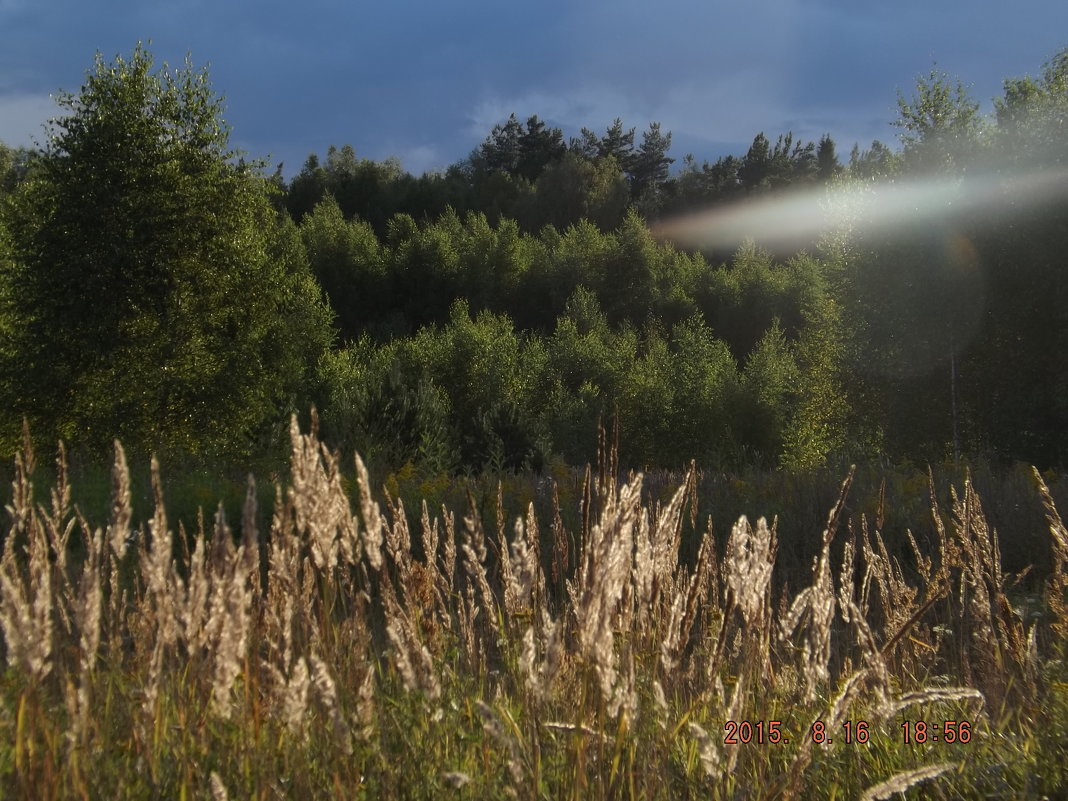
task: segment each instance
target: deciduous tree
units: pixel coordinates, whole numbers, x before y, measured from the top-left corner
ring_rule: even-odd
[[[221,115],[223,102],[212,90],[205,70],[154,68],[151,54],[140,44],[129,59],[97,60],[80,91],[57,96],[64,115],[51,122],[46,149],[30,179],[21,185],[12,203],[10,297],[17,312],[11,358],[4,364],[4,402],[31,419],[36,434],[49,440],[59,435],[78,445],[105,449],[117,435],[128,447],[242,455],[258,447],[272,425],[300,406],[315,362],[331,340],[330,320],[293,225],[285,225],[271,206],[267,179],[258,167],[237,162]]]

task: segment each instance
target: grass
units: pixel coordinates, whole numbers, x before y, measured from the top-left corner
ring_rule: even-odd
[[[902,791],[937,798],[1043,798],[1068,792],[1068,569],[1068,538],[1046,476],[1011,474],[1009,489],[978,469],[947,480],[924,472],[888,481],[851,469],[837,488],[788,477],[630,475],[622,481],[609,448],[597,469],[578,474],[555,465],[547,478],[505,477],[496,489],[476,482],[464,488],[404,471],[386,477],[387,494],[378,495],[362,462],[343,472],[338,457],[293,423],[289,480],[261,486],[251,481],[214,516],[177,515],[158,467],[138,482],[117,450],[107,505],[81,506],[61,452],[46,493],[35,488],[29,446],[16,459],[0,573],[4,673],[0,682],[0,789],[10,798],[783,798],[884,798]],[[1033,571],[1020,582],[1006,569],[1036,543],[1039,524],[1045,537]],[[751,521],[735,510],[762,501],[782,512],[781,522]],[[707,497],[727,508],[732,524],[712,526]],[[999,511],[987,513],[976,487],[990,487]],[[787,509],[808,509],[806,526],[787,523]],[[419,504],[411,488],[425,488],[435,504]],[[1027,494],[1015,518],[1003,511]]]

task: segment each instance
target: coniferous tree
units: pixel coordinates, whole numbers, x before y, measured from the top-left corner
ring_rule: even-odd
[[[521,141],[524,129],[513,112],[505,123],[495,125],[490,134],[473,154],[470,159],[472,166],[477,173],[505,172],[511,175],[517,174],[522,150]]]
[[[639,198],[648,190],[661,184],[668,178],[670,166],[675,160],[666,155],[671,146],[671,132],[661,133],[660,122],[652,122],[647,131],[643,132],[642,143],[633,159],[631,170],[631,183],[632,197]]]
[[[635,129],[625,130],[621,119],[617,117],[606,131],[605,135],[598,141],[598,158],[613,157],[624,171],[629,173],[633,165]]]
[[[819,141],[816,151],[816,179],[825,183],[838,175],[842,169],[837,157],[835,143],[829,134],[824,134]]]
[[[754,139],[738,170],[738,176],[742,185],[746,190],[751,192],[766,185],[770,170],[771,158],[771,145],[765,134],[761,131]]]
[[[547,128],[545,123],[535,115],[527,119],[526,128],[519,137],[519,157],[515,172],[533,183],[548,166],[563,156],[566,151],[562,131],[558,128]]]
[[[580,137],[572,137],[569,143],[569,150],[588,160],[592,160],[598,157],[600,150],[600,140],[596,133],[587,128],[583,127],[580,132]]]
[[[312,153],[307,158],[300,172],[293,180],[288,188],[286,200],[287,209],[295,222],[300,223],[306,214],[310,213],[324,198],[327,192],[326,170],[320,165],[319,158],[316,154]]]

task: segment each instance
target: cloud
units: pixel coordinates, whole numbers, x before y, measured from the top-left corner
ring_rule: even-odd
[[[442,156],[436,147],[428,145],[415,145],[417,146],[385,148],[377,160],[383,160],[391,156],[395,156],[399,159],[404,170],[415,175],[420,175],[426,172],[446,168],[450,160]]]
[[[42,126],[60,111],[50,96],[31,94],[9,94],[0,96],[0,141],[11,146],[31,146],[34,140],[43,143],[45,136]]]

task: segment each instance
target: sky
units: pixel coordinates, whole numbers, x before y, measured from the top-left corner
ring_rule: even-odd
[[[897,92],[909,95],[917,77],[936,69],[962,81],[987,112],[1006,79],[1040,74],[1043,64],[1068,45],[1068,4],[1061,0],[1022,0],[978,5],[972,0],[899,0],[893,4],[856,0],[708,0],[704,2],[611,0],[494,1],[388,0],[378,3],[326,1],[236,3],[225,0],[0,0],[0,140],[12,146],[45,142],[44,122],[59,112],[50,96],[58,90],[77,92],[98,51],[107,59],[130,55],[138,41],[145,41],[159,64],[208,66],[214,89],[223,96],[233,145],[294,175],[311,152],[324,156],[329,145],[352,144],[358,156],[379,160],[394,155],[413,173],[443,168],[464,158],[512,111],[522,120],[534,113],[574,137],[583,126],[602,133],[617,116],[640,133],[654,120],[673,135],[671,154],[679,163],[687,152],[709,161],[728,154],[743,155],[758,131],[772,138],[789,130],[806,142],[829,132],[844,160],[855,142],[866,148],[874,138],[894,145]]]

